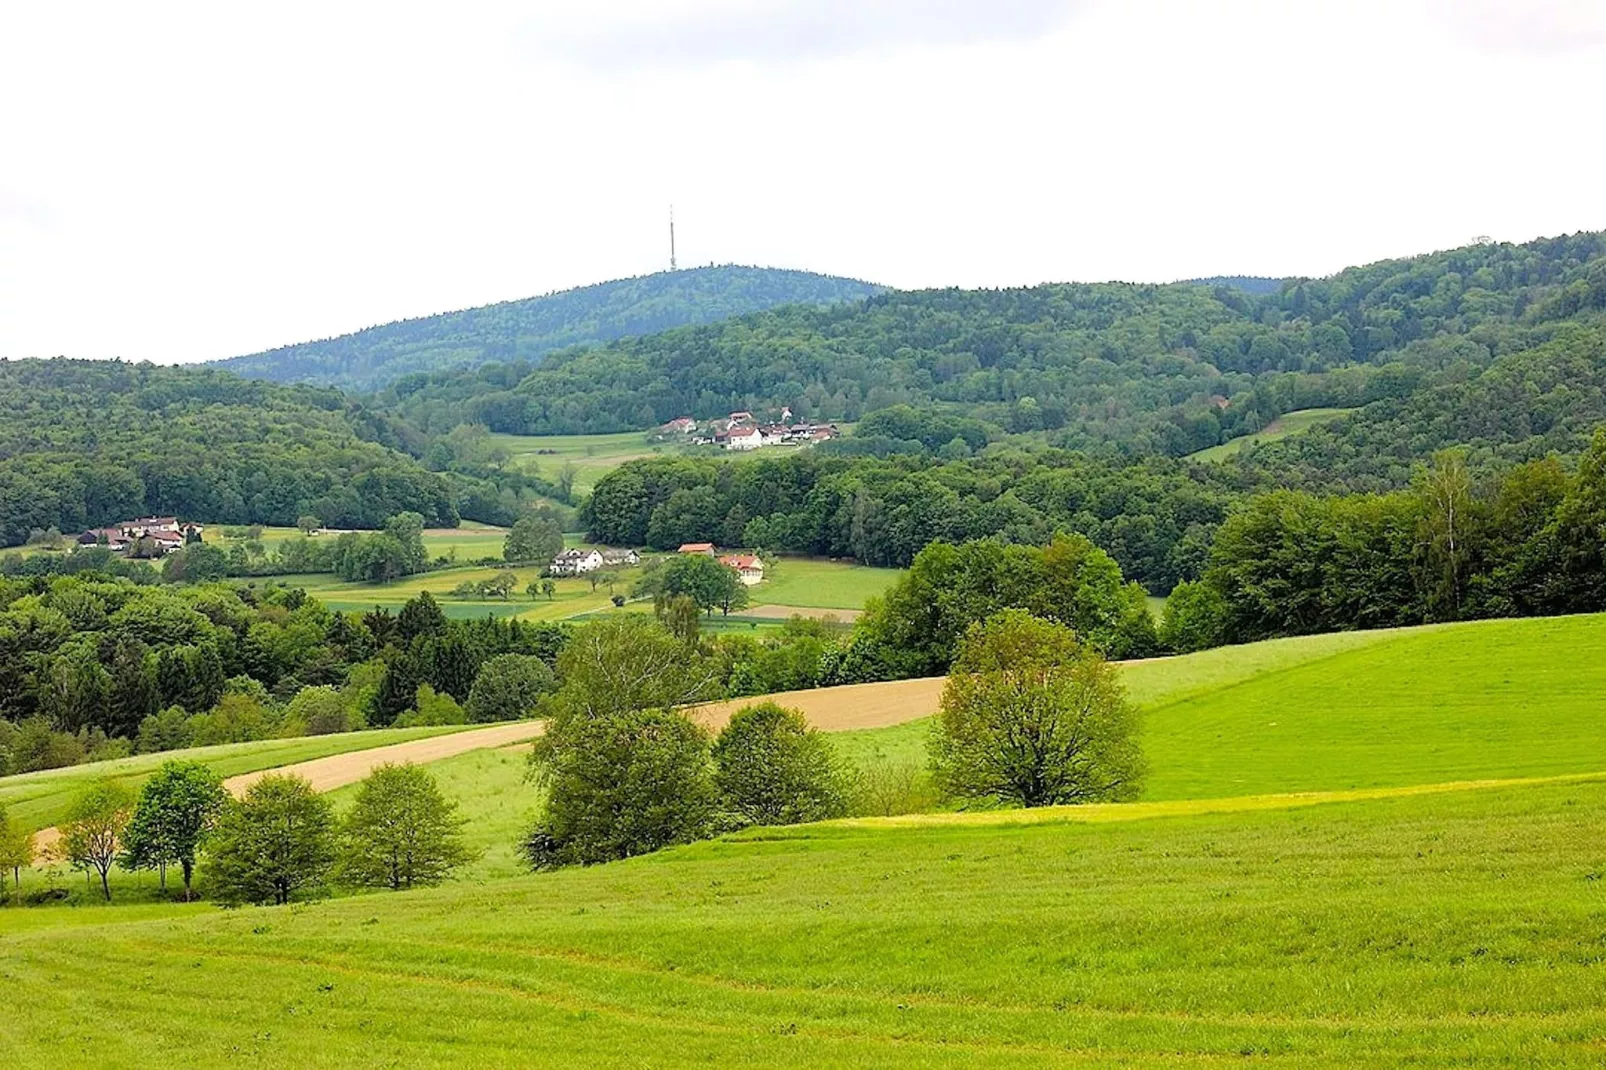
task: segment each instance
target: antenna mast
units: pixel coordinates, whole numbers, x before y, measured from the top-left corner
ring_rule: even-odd
[[[672,203],[669,209],[670,266],[670,271],[677,271],[673,209]]]

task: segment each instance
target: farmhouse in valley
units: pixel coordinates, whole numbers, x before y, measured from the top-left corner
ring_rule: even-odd
[[[604,562],[601,553],[594,549],[568,549],[556,554],[548,568],[548,572],[554,576],[576,576],[594,571],[602,566]]]
[[[102,528],[86,530],[76,538],[77,549],[103,546],[112,551],[140,557],[159,557],[184,546],[188,542],[201,540],[204,527],[194,522],[182,523],[175,517],[143,517]]]
[[[635,549],[605,549],[600,552],[604,566],[617,567],[628,567],[637,565],[640,561],[640,554]]]
[[[732,554],[718,557],[720,563],[737,571],[742,583],[747,586],[752,586],[764,581],[764,565],[761,559],[755,555],[743,554]]]
[[[693,543],[684,543],[679,548],[677,553],[684,554],[702,554],[708,556],[714,556],[715,549],[712,543],[704,542],[695,542]]]

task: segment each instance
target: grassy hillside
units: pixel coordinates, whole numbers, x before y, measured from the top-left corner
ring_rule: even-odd
[[[822,304],[860,299],[878,290],[868,283],[799,271],[724,265],[622,279],[541,296],[387,324],[330,339],[304,343],[214,362],[238,374],[283,382],[309,382],[366,390],[378,388],[404,375],[480,365],[489,361],[534,360],[555,349],[656,332],[681,325],[707,323],[783,304]]]
[[[1150,769],[1144,799],[1165,800],[1412,785],[1486,778],[1517,778],[1606,771],[1606,734],[1599,729],[1601,695],[1606,694],[1606,667],[1597,654],[1606,647],[1606,614],[1556,618],[1497,621],[1286,639],[1131,665],[1121,670],[1131,696],[1145,709],[1143,742]],[[848,755],[923,760],[929,718],[890,727],[842,734],[840,744]]]
[[[1289,412],[1275,419],[1260,431],[1230,439],[1226,442],[1197,451],[1189,455],[1189,459],[1205,461],[1220,461],[1236,455],[1253,446],[1265,442],[1277,441],[1306,431],[1311,428],[1349,414],[1354,409],[1338,408],[1316,408]]]
[[[751,589],[752,603],[830,609],[862,609],[868,598],[881,594],[902,574],[902,570],[863,567],[848,563],[794,557],[778,558],[766,572],[765,581]]]
[[[941,824],[917,828],[816,826],[696,845],[629,862],[476,886],[146,922],[14,933],[7,938],[5,974],[12,1012],[0,1018],[0,1045],[17,1061],[121,1066],[171,1048],[198,1065],[266,1066],[449,1065],[674,1067],[683,1065],[1028,1067],[1097,1061],[1374,1065],[1409,1062],[1597,1065],[1605,1020],[1598,972],[1606,784],[1584,782],[1113,823]]]

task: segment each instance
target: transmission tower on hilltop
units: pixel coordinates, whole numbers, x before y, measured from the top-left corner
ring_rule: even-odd
[[[675,246],[675,238],[673,208],[671,203],[669,210],[669,228],[670,250],[670,270],[673,271],[677,270],[677,264]]]

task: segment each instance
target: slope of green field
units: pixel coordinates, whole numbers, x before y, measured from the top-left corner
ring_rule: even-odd
[[[1285,639],[1127,665],[1121,671],[1130,693],[1144,710],[1143,742],[1150,769],[1144,799],[1180,799],[1418,784],[1485,778],[1513,778],[1606,771],[1606,735],[1600,721],[1606,685],[1606,614],[1498,621]],[[889,727],[840,734],[840,749],[855,760],[875,757],[923,761],[930,718]]]
[[[1213,462],[1225,460],[1257,444],[1275,441],[1301,433],[1311,428],[1349,414],[1356,410],[1347,408],[1313,408],[1289,412],[1274,420],[1261,431],[1231,439],[1224,443],[1201,450],[1189,455],[1189,459]]]
[[[332,755],[368,749],[460,730],[471,726],[381,729],[360,732],[238,743],[151,754],[0,778],[0,800],[13,818],[36,830],[59,822],[74,794],[99,779],[114,779],[135,789],[165,761],[176,758],[200,760],[225,777]]]
[[[491,883],[297,906],[10,934],[3,966],[10,1012],[0,1017],[0,1048],[20,1063],[130,1065],[169,1049],[193,1065],[346,1067],[359,1065],[1033,1067],[1068,1063],[1350,1065],[1598,1065],[1606,1011],[1599,957],[1606,892],[1606,784],[1585,782],[1442,793],[1317,806],[1106,823],[944,824],[899,828],[830,825],[762,831],[616,864]]]
[[[806,558],[782,557],[773,562],[766,572],[766,579],[750,591],[754,604],[771,604],[811,608],[862,609],[868,598],[882,593],[903,574],[903,570],[865,567],[846,562]]]

